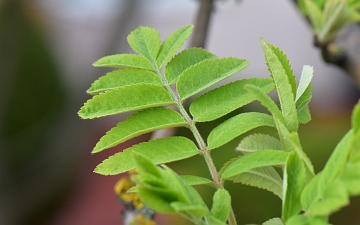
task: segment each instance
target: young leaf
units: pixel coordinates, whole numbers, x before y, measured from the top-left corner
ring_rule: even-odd
[[[131,85],[105,92],[95,96],[91,99],[87,101],[78,113],[81,118],[85,119],[89,119],[111,115],[153,107],[169,105],[170,104],[174,104],[170,95],[162,86],[146,84],[135,84]]]
[[[230,164],[226,168],[223,172],[221,176],[222,179],[227,179],[247,171],[253,169],[261,167],[279,165],[284,165],[289,154],[288,152],[284,152],[275,150],[261,150],[256,152],[247,154],[237,159]]]
[[[341,181],[345,186],[347,190],[347,191],[351,196],[360,195],[360,162],[357,163],[348,165],[341,176]]]
[[[247,90],[256,97],[257,100],[261,102],[262,105],[266,107],[273,116],[275,118],[276,118],[283,123],[285,123],[285,120],[280,110],[273,100],[262,90],[259,87],[249,84],[244,87]]]
[[[157,55],[160,48],[160,36],[158,31],[152,28],[148,27],[141,26],[136,29],[129,34],[127,38],[128,42],[132,49],[142,55],[146,58],[151,62],[155,62],[156,58]]]
[[[210,91],[199,97],[192,102],[190,106],[190,112],[193,116],[194,121],[201,122],[211,121],[221,117],[255,100],[254,96],[243,88],[247,84],[252,84],[257,86],[261,89],[266,93],[270,92],[274,87],[273,83],[271,79],[263,78],[252,78],[245,80],[239,80],[225,85]]]
[[[169,202],[177,201],[176,197],[176,193],[172,193],[169,191],[165,193],[166,194],[168,194],[168,196],[163,196],[165,194],[160,193],[158,192],[160,191],[155,191],[148,188],[142,187],[138,187],[138,194],[140,197],[142,202],[143,202],[150,208],[160,213],[173,213],[176,211],[171,206]],[[171,195],[170,194],[173,194],[173,196]]]
[[[302,209],[300,201],[300,196],[303,189],[305,185],[306,176],[306,172],[304,164],[297,152],[291,152],[286,161],[284,172],[284,194],[282,210],[282,218],[285,222],[291,217],[299,213]]]
[[[331,155],[324,168],[321,175],[319,185],[319,190],[321,191],[325,191],[334,180],[338,177],[339,177],[345,168],[349,155],[351,148],[352,150],[351,146],[353,135],[352,129],[343,137],[336,147],[334,151]]]
[[[303,0],[306,8],[307,14],[308,15],[311,22],[311,24],[315,34],[317,34],[320,32],[324,25],[324,23],[322,11],[318,4],[315,3],[311,0]]]
[[[220,59],[211,59],[202,61],[190,67],[183,72],[179,78],[177,82],[177,91],[180,97],[180,100],[184,100],[201,91],[224,79],[232,75],[245,68],[249,64],[246,60],[234,58],[224,58]]]
[[[295,100],[297,104],[295,105],[299,106],[298,101],[302,96],[305,92],[305,91],[309,86],[311,83],[312,78],[313,76],[314,70],[312,66],[304,65],[306,66],[303,66],[302,74],[300,80],[298,88],[296,94],[296,98]]]
[[[329,185],[322,193],[321,199],[312,204],[309,210],[311,214],[311,215],[318,216],[326,216],[330,214],[331,213],[336,211],[342,207],[346,206],[349,202],[349,199],[345,185],[338,180],[335,181],[329,184]]]
[[[183,214],[188,218],[197,222],[208,212],[208,210],[206,206],[200,205],[187,204],[182,202],[173,202],[169,205],[177,212]]]
[[[307,104],[306,106],[301,108],[302,109],[297,109],[297,113],[298,119],[300,124],[304,124],[308,123],[311,119],[311,114],[309,108],[309,107]]]
[[[193,25],[188,25],[178,29],[169,35],[162,44],[161,46],[158,54],[156,60],[157,67],[160,69],[171,59],[176,52],[183,44],[190,35],[191,34],[193,29]]]
[[[262,225],[284,225],[283,221],[279,218],[274,218],[272,219],[271,219],[263,223]]]
[[[88,95],[89,94],[95,95],[105,91],[118,88],[124,86],[128,85],[144,83],[158,85],[162,85],[161,79],[155,74],[151,72],[146,70],[136,69],[124,69],[122,70],[115,70],[110,72],[96,80],[87,91]]]
[[[173,110],[165,108],[151,108],[139,112],[127,118],[122,122],[118,123],[116,127],[113,128],[104,135],[96,145],[92,152],[92,153],[96,153],[115,146],[137,136],[157,130],[162,129],[173,127],[186,126],[187,124],[179,113]]]
[[[294,75],[287,58],[285,54],[278,48],[268,43],[263,39],[261,40],[265,54],[266,63],[271,76],[273,78],[278,94],[282,111],[284,117],[286,122],[286,127],[291,131],[297,131],[298,127],[298,122],[296,109],[295,105],[296,83]]]
[[[209,212],[206,216],[207,224],[216,225],[227,225],[227,223],[222,221],[218,219],[210,213]]]
[[[211,210],[211,215],[213,215],[213,216],[221,221],[226,222],[227,219],[229,215],[231,207],[231,199],[230,195],[227,190],[222,189],[218,189],[215,193],[213,197],[213,204]]]
[[[191,175],[184,175],[180,176],[181,178],[186,184],[191,185],[209,185],[213,184],[213,181],[209,180],[209,179],[197,176]]]
[[[167,80],[169,84],[175,84],[178,80],[178,79],[183,72],[190,67],[202,61],[209,59],[216,59],[217,57],[211,53],[201,48],[191,48],[183,51],[178,54],[169,62],[165,68],[164,75]]]
[[[244,172],[229,179],[227,180],[231,180],[235,183],[240,183],[251,186],[256,187],[267,190],[273,193],[279,197],[281,200],[283,191],[282,188],[283,182],[280,176],[273,167],[259,167],[261,168],[257,168]]]
[[[167,138],[152,140],[148,142],[144,142],[133,146],[123,151],[112,156],[105,160],[95,168],[95,172],[104,175],[114,175],[122,173],[130,170],[135,168],[135,165],[133,161],[132,156],[133,152],[137,152],[143,155],[148,158],[151,158],[153,163],[158,164],[170,162],[192,157],[200,152],[192,141],[184,137],[167,137]]]
[[[360,102],[359,100],[357,104],[356,104],[354,109],[352,113],[352,127],[354,134],[358,133],[360,129]]]
[[[106,67],[125,68],[136,68],[155,71],[156,70],[150,62],[149,60],[142,56],[133,54],[115,54],[117,55],[112,55],[103,57],[93,63],[94,68],[95,67]]]
[[[302,215],[296,215],[292,217],[286,222],[286,225],[330,225],[328,222],[328,217],[326,216],[312,216],[306,215],[308,216]]]
[[[133,152],[132,156],[133,158],[133,162],[141,175],[140,177],[144,177],[144,175],[152,175],[154,178],[159,180],[162,181],[163,177],[160,169],[147,158],[141,154],[137,152]]]
[[[208,149],[213,149],[221,146],[227,143],[238,136],[247,132],[255,128],[262,126],[267,126],[274,127],[275,125],[273,120],[271,116],[267,114],[255,112],[250,112],[248,113],[242,113],[227,120],[219,125],[211,131],[207,139]]]
[[[275,150],[281,150],[282,148],[281,144],[279,140],[269,135],[265,134],[253,134],[244,138],[239,144],[236,149],[238,151],[245,153],[254,152],[254,151],[270,149]]]
[[[289,138],[291,143],[293,146],[294,151],[296,151],[298,155],[305,164],[308,172],[310,176],[314,176],[314,169],[311,161],[306,154],[302,149],[300,142],[299,137],[297,132],[294,132],[290,134],[289,133],[288,138]]]

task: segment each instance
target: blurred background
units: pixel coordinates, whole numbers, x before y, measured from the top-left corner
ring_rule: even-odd
[[[195,23],[199,2],[195,0],[35,0],[0,0],[0,225],[110,225],[121,224],[121,208],[113,191],[114,184],[122,175],[106,177],[92,173],[96,165],[109,156],[137,142],[148,139],[146,135],[94,156],[89,153],[103,134],[123,118],[118,116],[86,121],[82,121],[76,113],[88,98],[86,91],[93,81],[107,72],[103,69],[96,69],[91,66],[94,61],[105,55],[131,52],[125,37],[140,24],[158,29],[163,39],[180,26]],[[231,79],[250,77],[269,77],[260,42],[260,37],[282,49],[287,54],[298,79],[304,64],[313,65],[315,70],[311,108],[313,120],[300,128],[300,137],[305,150],[314,163],[317,171],[321,170],[339,139],[349,130],[351,110],[359,97],[359,92],[348,75],[336,67],[325,63],[318,50],[312,44],[313,38],[309,26],[291,0],[245,0],[241,1],[227,0],[217,2],[210,24],[206,48],[220,57],[230,56],[248,59],[250,66]],[[280,214],[281,201],[266,191],[240,185],[226,184],[234,198],[233,206],[240,224],[261,223]],[[351,199],[351,205],[337,213],[330,219],[333,224],[360,225],[360,197]],[[170,165],[181,174],[195,174],[209,176],[202,159],[196,158]],[[219,167],[230,158],[236,156],[234,150],[241,137],[212,153]],[[177,216],[157,215],[157,224],[190,224]],[[205,137],[211,128],[227,118],[221,118],[215,122],[199,125]],[[210,205],[213,191],[208,187],[199,187],[200,191]],[[240,111],[258,109],[258,104],[251,104]],[[179,129],[179,135],[189,135],[185,130]]]

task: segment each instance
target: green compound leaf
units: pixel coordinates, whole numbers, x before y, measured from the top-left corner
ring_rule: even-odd
[[[163,106],[167,105],[174,104],[171,97],[167,91],[162,86],[147,84],[135,84],[126,86],[116,89],[105,92],[95,96],[91,99],[87,101],[78,113],[81,118],[85,119],[89,119],[122,113],[137,110],[153,107]]]
[[[87,91],[88,94],[96,95],[96,94],[121,87],[134,84],[147,83],[145,84],[163,85],[160,77],[150,71],[138,69],[124,69],[122,70],[115,70],[110,72],[96,80]]]
[[[270,115],[262,113],[254,112],[247,113],[243,113],[233,117],[229,119],[222,123],[211,131],[207,139],[208,149],[214,149],[223,145],[227,143],[232,140],[238,136],[247,132],[255,128],[262,126],[266,126],[275,127],[274,121]]]
[[[282,188],[283,182],[281,177],[280,176],[273,167],[259,167],[261,168],[257,168],[249,170],[233,177],[227,180],[231,180],[235,183],[240,183],[251,186],[267,190],[273,193],[279,197],[281,200],[282,198]]]
[[[192,102],[190,106],[190,112],[193,116],[194,121],[201,122],[211,121],[221,117],[257,99],[243,87],[249,83],[258,87],[266,93],[270,92],[274,87],[273,83],[271,79],[263,78],[252,78],[245,80],[239,80],[225,85],[210,91],[199,97]]]
[[[297,214],[301,211],[302,207],[300,201],[301,193],[305,185],[306,177],[306,172],[304,164],[297,152],[291,152],[286,162],[284,172],[284,195],[282,211],[282,218],[285,222],[291,217]]]
[[[295,77],[292,70],[288,60],[285,54],[278,48],[268,43],[263,39],[261,40],[265,54],[266,63],[271,76],[275,84],[278,94],[283,115],[285,119],[286,123],[285,123],[290,132],[297,131],[298,127],[298,121],[296,108],[294,99],[296,95],[296,84]]]
[[[193,29],[193,25],[188,25],[178,29],[169,35],[166,39],[162,44],[161,46],[158,54],[156,60],[157,67],[160,69],[165,65],[183,44],[191,34]]]
[[[271,219],[263,223],[262,225],[284,225],[284,224],[280,218],[274,218],[272,219]]]
[[[194,143],[190,140],[184,137],[168,137],[166,138],[153,140],[135,145],[121,152],[109,157],[96,167],[95,172],[104,175],[114,175],[122,173],[130,170],[136,168],[132,158],[132,153],[137,152],[143,155],[148,158],[151,158],[153,163],[157,164],[166,163],[192,157],[200,153],[200,152]]]
[[[165,68],[164,74],[169,84],[175,84],[178,80],[178,79],[183,72],[190,67],[202,61],[209,59],[216,59],[217,57],[211,53],[201,48],[191,48],[183,51],[178,54],[169,62]]]
[[[212,185],[213,183],[213,181],[209,180],[209,179],[197,176],[191,175],[183,175],[181,176],[180,176],[183,181],[189,185]]]
[[[179,78],[177,82],[177,91],[180,97],[180,100],[184,100],[201,91],[224,79],[232,75],[245,68],[249,64],[246,60],[234,58],[224,58],[220,59],[211,59],[202,61],[190,67],[183,72]]]
[[[229,192],[223,189],[218,189],[215,193],[213,197],[213,204],[211,210],[211,215],[223,222],[227,222],[226,221],[229,215],[231,207],[231,198]]]
[[[125,68],[136,68],[155,71],[156,70],[150,62],[149,60],[142,56],[133,54],[115,54],[117,55],[112,55],[103,57],[93,63],[94,68],[95,67],[106,67]]]
[[[127,38],[128,42],[132,49],[142,55],[146,58],[151,62],[155,62],[155,60],[160,48],[160,36],[158,31],[152,28],[143,26],[140,26],[129,34]]]
[[[200,205],[187,204],[182,202],[172,202],[170,205],[175,211],[181,214],[185,215],[186,218],[190,218],[191,220],[195,220],[196,222],[200,221],[200,220],[208,211],[207,207]]]
[[[153,189],[142,187],[138,187],[138,194],[140,197],[142,202],[143,202],[150,208],[160,213],[175,213],[175,211],[168,202],[176,201],[176,193],[169,191],[165,189],[159,189],[151,188]]]
[[[141,111],[127,118],[122,122],[118,123],[116,127],[113,128],[104,135],[96,145],[92,152],[92,153],[96,153],[115,146],[137,136],[157,130],[173,127],[186,126],[187,124],[179,113],[173,110],[164,108],[154,108]]]
[[[270,166],[280,165],[284,165],[289,154],[290,153],[286,152],[275,150],[262,150],[247,154],[242,156],[234,161],[226,167],[221,176],[221,179],[227,179],[242,173],[256,168]]]
[[[273,150],[281,150],[282,146],[279,140],[278,139],[266,134],[253,134],[244,138],[239,144],[236,149],[238,151],[245,153],[254,152],[260,150],[272,149]]]

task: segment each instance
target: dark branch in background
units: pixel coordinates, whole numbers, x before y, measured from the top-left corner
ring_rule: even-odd
[[[200,1],[200,5],[197,16],[190,46],[193,47],[199,47],[204,48],[206,43],[207,35],[208,33],[211,16],[214,6],[214,0],[198,0]],[[169,136],[171,136],[176,132],[176,128],[169,128],[162,130],[158,130],[152,133],[151,139],[162,138]],[[174,106],[172,109],[176,110]]]
[[[323,43],[318,43],[317,39],[318,38],[314,37],[314,45],[320,49],[323,58],[325,62],[333,64],[337,66],[349,74],[352,78],[359,89],[360,89],[360,23],[354,23],[344,27],[336,36],[331,42],[325,44]],[[298,8],[298,0],[292,0],[295,4]],[[306,19],[310,26],[310,21],[307,17]]]
[[[195,25],[195,29],[193,33],[193,37],[191,43],[191,47],[199,47],[204,48],[206,43],[206,39],[210,22],[211,16],[214,6],[214,0],[199,0],[201,1],[196,21]]]

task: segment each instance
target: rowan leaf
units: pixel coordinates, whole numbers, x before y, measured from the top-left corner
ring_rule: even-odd
[[[111,156],[96,167],[95,172],[104,175],[114,175],[122,173],[130,170],[136,168],[132,158],[133,152],[139,153],[152,160],[153,163],[157,164],[166,163],[192,157],[200,153],[200,152],[194,143],[190,140],[184,137],[169,137],[165,138],[152,140],[148,142],[144,142],[133,146],[123,151]]]
[[[156,60],[157,67],[160,69],[168,62],[188,38],[192,32],[193,28],[193,25],[188,25],[180,28],[175,31],[168,36],[162,44],[161,46],[158,54]]]
[[[110,72],[96,80],[87,91],[88,94],[94,95],[110,90],[119,88],[125,86],[135,84],[145,83],[147,84],[162,85],[162,82],[159,76],[152,72],[146,70],[138,69],[124,69],[122,70],[115,70]]]
[[[281,177],[280,176],[273,167],[268,166],[266,167],[261,167],[249,170],[233,177],[226,180],[231,180],[235,183],[240,183],[251,186],[256,187],[267,190],[273,193],[279,197],[281,199],[283,198],[282,194],[283,190],[282,189],[283,182]]]
[[[210,180],[206,178],[192,175],[183,175],[181,176],[180,176],[184,182],[188,184],[189,185],[209,185],[213,184],[213,181]]]
[[[105,92],[95,96],[91,99],[87,101],[78,113],[81,118],[86,119],[90,119],[132,111],[139,110],[152,107],[164,106],[166,105],[175,104],[172,99],[168,92],[162,86],[147,84],[135,84],[126,86],[116,89]]]
[[[176,88],[181,100],[188,98],[222,80],[232,75],[245,68],[249,64],[246,60],[234,58],[223,58],[221,59],[211,59],[202,61],[190,67],[183,72],[179,78]]]
[[[262,90],[258,87],[254,85],[249,84],[244,87],[247,90],[256,97],[257,100],[261,102],[261,104],[267,108],[269,112],[273,115],[274,118],[276,118],[283,123],[285,123],[285,119],[280,110],[273,100]]]
[[[243,139],[242,140],[237,147],[236,150],[245,153],[254,152],[260,150],[270,149],[275,150],[281,150],[282,148],[280,141],[278,139],[266,134],[253,134],[248,136]]]
[[[284,225],[283,221],[279,218],[274,218],[272,219],[271,219],[263,223],[262,225]]]
[[[160,36],[158,31],[152,28],[143,26],[140,26],[129,34],[127,38],[128,42],[132,49],[142,55],[146,58],[151,62],[155,62],[157,54],[158,54],[160,47]]]
[[[185,50],[184,50],[178,54],[169,62],[165,68],[164,75],[167,80],[169,84],[175,84],[178,80],[178,79],[183,72],[190,67],[202,61],[209,59],[216,59],[217,57],[204,49],[200,48],[190,48]]]
[[[274,127],[275,125],[273,120],[271,116],[267,114],[255,112],[250,112],[248,113],[242,113],[227,120],[222,123],[212,130],[209,135],[207,139],[208,146],[208,150],[217,148],[227,143],[237,137],[255,128],[262,126],[267,126]]]
[[[263,78],[252,78],[250,79],[239,80],[225,85],[210,91],[199,97],[192,102],[190,106],[190,112],[193,116],[194,121],[201,122],[211,121],[221,117],[255,100],[256,100],[255,96],[244,89],[244,86],[248,84],[252,84],[258,87],[266,93],[270,92],[274,87],[273,83],[271,79]]]
[[[353,131],[355,134],[359,132],[360,128],[360,101],[358,101],[358,102],[355,106],[352,113],[352,127]]]
[[[299,84],[296,94],[295,102],[296,100],[296,106],[300,106],[299,105],[304,102],[298,100],[303,96],[310,85],[311,83],[312,77],[313,79],[314,70],[312,66],[304,65],[303,68],[302,73]],[[307,95],[307,97],[306,99],[310,98]],[[310,92],[310,96],[311,98],[311,94]],[[306,94],[309,95],[308,93]]]
[[[214,217],[223,222],[227,222],[226,221],[229,215],[231,207],[231,198],[229,192],[223,189],[218,189],[215,193],[213,197],[213,204],[210,212]]]
[[[289,154],[288,152],[279,151],[275,150],[261,150],[251,153],[247,154],[235,160],[230,164],[226,168],[221,175],[221,179],[227,179],[242,173],[256,168],[270,166],[280,165],[284,165]]]
[[[304,164],[297,152],[291,152],[286,161],[284,172],[284,194],[282,210],[282,218],[285,222],[291,217],[298,214],[302,208],[300,200],[301,193],[305,185],[306,177],[306,172]]]
[[[353,196],[358,195],[360,195],[360,162],[358,162],[354,164],[349,164],[345,169],[341,176],[341,181],[345,186],[349,195]]]
[[[290,132],[297,131],[298,127],[298,121],[296,108],[294,99],[296,95],[296,84],[295,77],[292,70],[288,60],[285,54],[278,48],[268,43],[263,39],[261,39],[262,44],[265,54],[266,63],[271,76],[275,84],[278,94],[283,115],[285,119],[286,123],[285,123]]]
[[[173,110],[165,108],[151,108],[139,112],[127,118],[123,121],[117,124],[117,126],[108,131],[100,140],[96,145],[92,152],[92,153],[96,153],[115,146],[137,136],[157,130],[162,129],[173,127],[186,126],[187,124],[179,113]]]
[[[156,70],[148,59],[140,55],[130,54],[115,54],[117,55],[112,55],[106,56],[101,58],[95,62],[93,64],[94,67],[106,67],[125,68],[136,68],[155,71]]]

